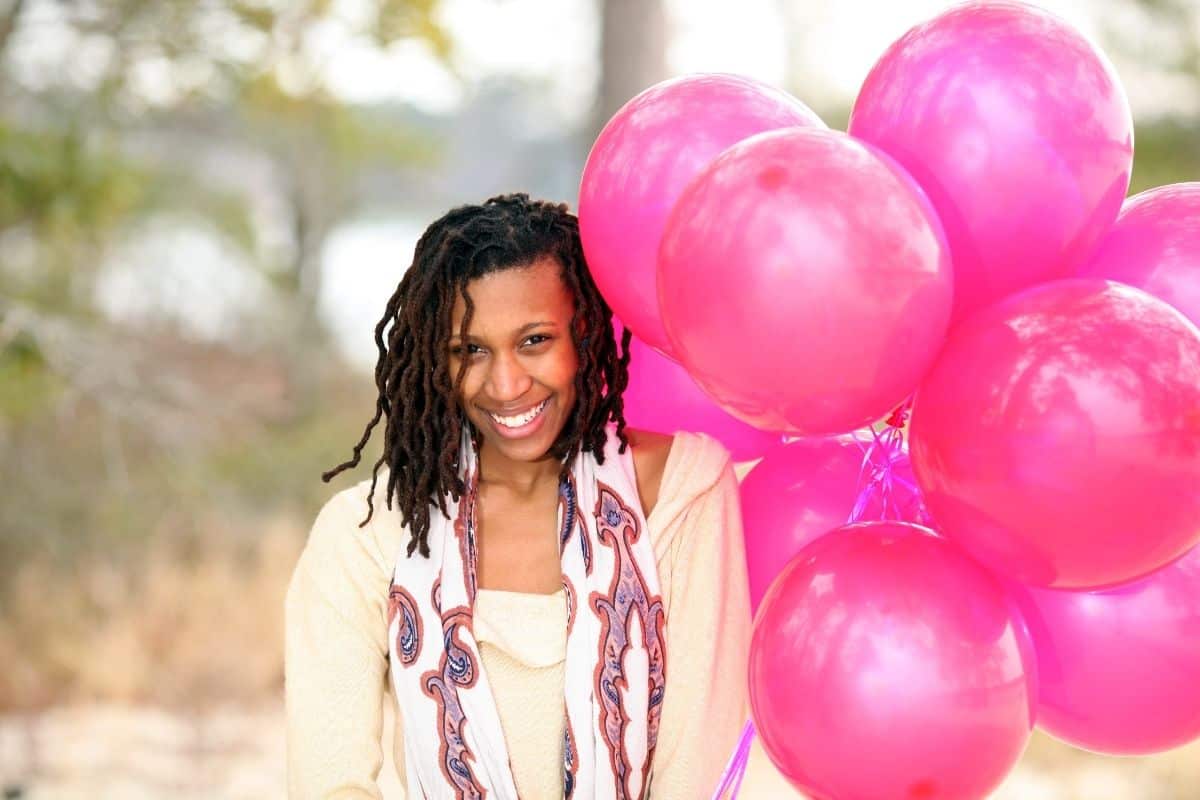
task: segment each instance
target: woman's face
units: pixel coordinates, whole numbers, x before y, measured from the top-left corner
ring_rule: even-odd
[[[560,265],[555,258],[547,255],[529,266],[501,270],[469,282],[465,288],[473,303],[473,315],[464,342],[458,335],[465,312],[465,302],[458,296],[453,309],[449,347],[451,380],[464,360],[467,364],[460,403],[470,421],[483,436],[485,446],[515,461],[541,460],[553,446],[575,406],[576,395],[574,383],[579,361],[571,336],[570,327],[574,309],[573,298],[560,276]]]

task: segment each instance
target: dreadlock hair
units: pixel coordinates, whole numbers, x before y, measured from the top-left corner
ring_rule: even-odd
[[[428,227],[416,245],[413,263],[399,284],[374,332],[379,354],[374,377],[379,392],[375,411],[350,459],[322,475],[324,482],[360,463],[361,454],[379,420],[385,416],[383,452],[373,469],[367,516],[358,526],[363,528],[374,514],[373,499],[381,465],[388,465],[386,500],[389,511],[395,498],[410,533],[407,556],[418,550],[427,557],[432,502],[448,520],[447,492],[456,503],[467,489],[457,473],[462,426],[469,423],[458,409],[458,399],[468,363],[464,358],[452,381],[447,346],[456,296],[466,301],[459,335],[465,337],[475,309],[467,291],[468,282],[493,272],[530,265],[543,256],[553,256],[561,266],[560,277],[575,299],[571,335],[580,363],[575,377],[576,403],[550,453],[562,462],[564,478],[579,451],[591,452],[602,464],[608,421],[615,421],[622,454],[627,446],[622,394],[627,384],[631,334],[625,329],[618,353],[610,310],[587,269],[576,218],[565,205],[532,200],[524,193],[496,196],[479,205],[457,206]],[[469,430],[476,447],[481,443],[477,431]]]

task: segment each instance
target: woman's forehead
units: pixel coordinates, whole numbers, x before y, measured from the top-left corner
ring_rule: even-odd
[[[562,324],[569,323],[574,310],[574,298],[562,280],[558,263],[554,258],[544,258],[531,265],[493,272],[469,282],[466,289],[474,307],[470,329],[471,335],[501,334],[518,330],[532,322],[547,321]],[[460,294],[455,300],[452,316],[452,333],[457,333],[465,313],[465,303]]]

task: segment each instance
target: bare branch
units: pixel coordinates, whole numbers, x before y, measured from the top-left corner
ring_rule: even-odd
[[[25,0],[12,0],[7,9],[0,17],[0,54],[3,54],[12,36],[16,29],[19,18],[25,4]]]

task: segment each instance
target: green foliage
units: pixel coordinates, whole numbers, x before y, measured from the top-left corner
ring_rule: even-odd
[[[247,506],[277,509],[298,503],[307,510],[314,510],[335,490],[370,477],[370,467],[374,460],[364,456],[365,463],[358,471],[342,478],[332,487],[320,481],[320,474],[349,457],[352,445],[357,441],[374,400],[360,385],[348,385],[340,379],[331,377],[321,384],[318,394],[320,400],[297,417],[264,423],[248,437],[224,441],[212,450],[191,474],[191,484],[200,497],[209,496],[215,490],[225,492]]]
[[[438,20],[439,0],[370,0],[352,20],[343,5],[326,0],[133,0],[80,4],[29,0],[0,7],[0,413],[0,479],[7,501],[0,504],[0,589],[22,562],[37,555],[69,568],[99,554],[134,565],[148,540],[184,541],[200,536],[214,507],[244,517],[298,508],[307,516],[331,490],[318,476],[349,453],[373,404],[360,378],[320,368],[334,361],[313,311],[323,238],[358,207],[361,176],[434,161],[438,144],[372,109],[351,106],[326,90],[313,38],[337,26],[361,47],[417,40],[442,59],[451,57],[451,42]],[[285,388],[279,397],[247,402],[236,379],[221,386],[222,369],[245,376],[245,344],[231,336],[218,344],[189,342],[168,325],[138,333],[99,313],[95,287],[116,246],[133,238],[147,221],[165,216],[193,223],[241,249],[240,257],[270,277],[275,290],[253,334]],[[28,85],[14,68],[12,43],[42,35],[46,13],[55,17],[55,35],[81,45],[103,41],[112,58],[89,60],[91,74],[64,63]],[[256,167],[253,186],[220,160],[223,151]],[[262,247],[266,229],[285,246]],[[274,214],[269,230],[261,224],[264,205]]]
[[[166,212],[195,217],[251,253],[257,240],[244,197],[208,185],[203,177],[177,166],[140,163],[121,152],[109,134],[96,133],[86,137],[75,124],[64,130],[26,130],[0,118],[0,233],[13,229],[26,230],[34,248],[32,268],[15,274],[0,260],[0,291],[44,309],[92,318],[89,288],[102,259],[98,257],[123,233],[145,217]]]
[[[302,97],[283,90],[274,74],[264,74],[242,85],[237,108],[256,141],[286,156],[317,157],[337,166],[343,182],[354,171],[370,167],[397,166],[429,162],[437,151],[436,144],[417,133],[374,119],[361,109],[345,105],[323,90],[315,90]]]
[[[7,425],[21,425],[44,414],[46,409],[54,406],[61,397],[64,387],[62,380],[48,369],[40,351],[33,340],[27,335],[18,334],[8,345],[0,348],[0,423]]]
[[[1134,170],[1131,182],[1130,195],[1153,187],[1175,182],[1200,180],[1200,119],[1168,117],[1139,126],[1135,134],[1135,151]]]
[[[197,216],[251,252],[257,244],[245,197],[233,196],[183,159],[141,158],[126,145],[132,135],[170,143],[204,129],[232,148],[249,149],[279,162],[281,175],[311,172],[283,202],[293,207],[302,248],[353,208],[351,187],[362,170],[430,161],[436,151],[428,141],[394,124],[380,122],[330,95],[320,83],[322,60],[306,44],[323,30],[339,26],[349,35],[384,48],[404,39],[424,40],[433,52],[449,58],[450,41],[437,19],[438,0],[377,0],[351,21],[329,0],[309,0],[283,4],[266,0],[232,0],[228,2],[123,0],[115,3],[58,5],[65,24],[59,35],[80,42],[107,40],[115,57],[95,63],[90,81],[98,89],[84,93],[67,78],[34,88],[21,86],[0,66],[0,86],[8,86],[26,113],[0,113],[0,233],[19,225],[29,226],[42,246],[41,258],[54,261],[47,294],[70,291],[62,274],[93,266],[112,233],[127,229],[141,217],[170,210]],[[28,4],[10,10],[11,34],[0,36],[0,58],[14,39],[39,35]],[[148,63],[167,92],[152,99],[140,93]]]
[[[110,230],[118,220],[138,209],[145,193],[146,174],[123,160],[111,147],[90,146],[77,129],[58,131],[22,130],[0,119],[0,229],[23,223],[30,224],[48,237],[66,236],[74,238],[84,232]]]

